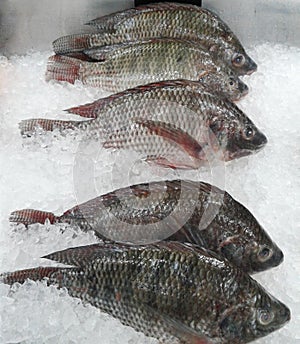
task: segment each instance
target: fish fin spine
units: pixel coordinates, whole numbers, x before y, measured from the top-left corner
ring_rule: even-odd
[[[81,60],[72,57],[66,56],[57,55],[53,55],[48,59],[46,75],[46,81],[53,80],[62,81],[66,81],[70,83],[74,84],[76,80],[80,80],[80,72],[81,68],[85,62]]]
[[[12,212],[9,218],[10,223],[11,222],[20,223],[26,225],[34,224],[35,223],[39,223],[44,224],[46,220],[49,220],[51,224],[55,223],[58,219],[57,218],[54,214],[50,212],[42,211],[31,209],[22,209],[24,210],[19,210]]]
[[[53,49],[55,53],[59,54],[63,54],[76,52],[80,52],[91,47],[90,44],[90,34],[73,34],[75,35],[70,35],[61,37],[57,39],[53,42]]]
[[[0,281],[6,284],[13,285],[11,284],[18,283],[23,283],[28,279],[35,281],[40,281],[44,279],[45,278],[49,278],[53,277],[53,281],[54,280],[60,281],[59,275],[63,268],[59,267],[37,267],[39,268],[34,268],[21,270],[9,273],[6,273],[0,274]]]
[[[19,128],[22,136],[32,137],[39,127],[40,128],[44,131],[53,131],[56,129],[62,130],[67,129],[76,129],[78,126],[80,122],[72,121],[53,120],[49,119],[27,119],[29,120],[24,120],[19,123]]]

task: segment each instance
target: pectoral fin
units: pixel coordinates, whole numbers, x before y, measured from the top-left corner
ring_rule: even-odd
[[[149,129],[151,133],[156,135],[161,136],[167,140],[173,142],[183,148],[190,156],[194,158],[199,159],[202,149],[201,145],[193,138],[187,133],[183,131],[183,130],[172,125],[164,122],[148,120],[136,119],[135,122]]]

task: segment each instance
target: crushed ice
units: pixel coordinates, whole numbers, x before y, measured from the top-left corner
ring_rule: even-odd
[[[92,233],[84,233],[69,227],[42,225],[31,226],[29,230],[23,226],[9,227],[8,218],[11,211],[24,208],[33,208],[61,213],[76,204],[76,193],[73,175],[74,158],[78,148],[77,141],[70,137],[40,137],[38,143],[21,139],[18,130],[18,121],[34,117],[57,118],[65,119],[74,117],[64,114],[63,109],[93,101],[108,94],[95,89],[86,87],[79,83],[73,85],[44,82],[46,61],[51,52],[32,52],[24,56],[0,57],[0,162],[1,168],[0,183],[1,187],[0,208],[0,246],[1,272],[53,263],[44,261],[38,258],[47,253],[68,247],[92,243],[97,240]],[[264,44],[249,50],[250,55],[258,64],[258,71],[250,77],[244,77],[244,81],[250,86],[250,94],[238,104],[267,136],[269,143],[260,153],[226,164],[226,190],[251,210],[285,254],[285,261],[279,267],[255,276],[267,289],[291,308],[292,321],[282,329],[256,342],[262,344],[294,344],[300,337],[299,317],[300,309],[299,275],[300,257],[299,243],[300,221],[300,133],[300,91],[300,49],[276,45]],[[110,343],[155,343],[156,341],[145,337],[92,307],[68,296],[65,290],[58,290],[54,287],[47,287],[42,283],[28,282],[21,286],[16,284],[12,289],[0,283],[0,312],[1,316],[0,343]],[[87,190],[90,183],[97,183],[97,192],[102,193],[133,183],[173,177],[179,174],[183,177],[209,179],[209,172],[172,172],[133,165],[125,179],[122,174],[124,163],[109,153],[101,151],[94,170],[95,181],[86,180],[84,175],[78,177],[81,185],[80,190]],[[84,197],[89,198],[87,192]]]

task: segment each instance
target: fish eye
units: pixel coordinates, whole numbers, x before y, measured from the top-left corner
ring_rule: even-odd
[[[258,252],[258,258],[261,262],[265,262],[266,261],[273,255],[273,251],[269,248],[265,246],[263,246],[263,248],[262,246]]]
[[[238,67],[242,66],[245,62],[245,58],[244,55],[240,54],[235,54],[232,61],[233,64]]]
[[[230,80],[229,83],[230,86],[233,86],[234,84],[234,79],[232,78],[228,79]]]
[[[260,309],[257,313],[257,319],[260,324],[265,326],[270,324],[274,318],[274,314],[273,312],[268,310]]]
[[[253,128],[249,126],[248,126],[244,129],[243,134],[244,139],[249,140],[251,140],[254,136],[255,132]]]

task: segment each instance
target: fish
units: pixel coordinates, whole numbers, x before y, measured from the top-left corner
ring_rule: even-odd
[[[166,80],[184,79],[198,81],[215,91],[224,95],[235,102],[248,93],[248,87],[230,69],[226,64],[213,58],[210,53],[200,46],[190,42],[173,39],[153,39],[140,42],[121,43],[96,49],[85,50],[85,53],[94,60],[102,62],[89,62],[67,56],[55,55],[49,58],[46,73],[46,80],[57,80],[72,83],[78,80],[87,85],[101,88],[106,91],[113,92],[118,92],[141,85]]]
[[[27,226],[36,223],[44,224],[46,221],[52,224],[66,223],[85,231],[93,231],[103,240],[135,244],[142,244],[160,241],[176,241],[184,243],[189,243],[209,249],[249,274],[266,270],[279,265],[283,260],[283,253],[248,209],[241,204],[225,191],[204,182],[198,182],[187,180],[166,180],[133,185],[110,192],[78,205],[66,211],[62,215],[58,216],[53,213],[31,209],[23,209],[12,212],[9,219],[11,223],[23,224]]]
[[[91,21],[87,24],[97,29],[98,32],[87,34],[76,34],[60,37],[53,42],[53,49],[56,54],[65,54],[77,52],[81,52],[88,49],[131,41],[138,41],[149,38],[177,38],[190,41],[194,41],[198,44],[203,46],[209,51],[226,62],[231,69],[240,75],[251,74],[257,70],[257,65],[247,54],[240,41],[225,23],[215,14],[211,11],[197,6],[188,4],[166,3],[160,3],[156,4],[150,4],[111,14]]]
[[[0,279],[5,284],[23,283],[27,278],[37,281],[47,277],[47,285],[56,285],[61,288],[66,288],[70,296],[78,298],[87,303],[116,318],[123,324],[143,333],[147,336],[159,339],[161,343],[189,344],[194,343],[236,344],[249,343],[280,328],[290,320],[290,309],[271,295],[257,282],[241,270],[203,248],[194,248],[189,245],[171,242],[144,246],[131,246],[112,243],[104,243],[72,248],[49,254],[43,257],[70,266],[68,267],[41,267],[1,274]]]
[[[174,169],[196,169],[211,159],[217,159],[227,161],[251,154],[263,148],[267,142],[267,138],[241,110],[232,102],[227,99],[216,94],[197,82],[182,80],[175,80],[154,83],[127,90],[79,107],[74,107],[66,111],[89,119],[81,121],[67,121],[43,119],[31,119],[22,121],[19,125],[21,133],[24,137],[33,136],[38,128],[48,131],[56,130],[62,133],[73,131],[82,141],[100,141],[104,149],[118,150],[123,149],[136,152],[147,162]]]

